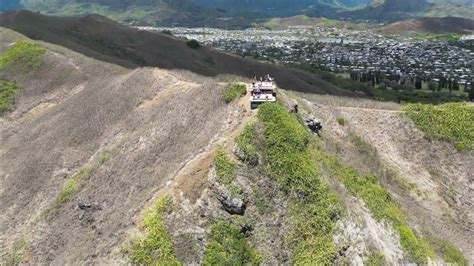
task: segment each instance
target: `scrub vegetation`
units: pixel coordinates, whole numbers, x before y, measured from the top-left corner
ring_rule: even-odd
[[[344,126],[346,123],[346,121],[344,117],[338,117],[337,120],[338,124],[342,126]]]
[[[0,71],[8,69],[10,67],[16,66],[25,71],[38,69],[43,63],[46,50],[37,44],[22,40],[19,40],[11,46],[4,52],[0,54]],[[0,79],[0,113],[11,109],[14,101],[16,91],[18,90],[18,87],[15,83]]]
[[[449,103],[437,106],[426,104],[409,104],[404,109],[408,115],[422,131],[424,131],[428,137],[432,139],[447,140],[455,144],[458,150],[474,150],[474,105],[467,103]]]
[[[469,264],[467,260],[459,249],[447,241],[439,239],[432,239],[432,242],[435,249],[439,254],[441,254],[444,261],[451,264],[461,266],[465,266],[469,265]]]
[[[287,244],[293,251],[293,264],[331,264],[337,252],[336,246],[333,240],[333,236],[335,229],[335,224],[342,211],[340,202],[336,195],[330,192],[326,185],[320,179],[320,174],[311,156],[310,134],[298,121],[295,117],[289,114],[281,104],[263,104],[259,109],[258,117],[265,127],[265,139],[266,143],[265,156],[266,161],[270,167],[270,174],[278,183],[283,191],[290,196],[292,203],[292,212],[294,224],[293,229],[287,240]]]
[[[13,104],[15,93],[19,87],[14,83],[2,80],[0,80],[0,113],[7,110],[11,109],[11,108]]]
[[[400,243],[402,247],[411,257],[413,261],[422,264],[426,264],[429,258],[435,259],[436,255],[433,242],[414,231],[409,225],[409,218],[402,212],[398,203],[386,189],[378,183],[376,176],[363,176],[358,174],[354,169],[343,164],[335,156],[323,151],[322,143],[318,143],[318,149],[314,149],[314,158],[321,163],[322,167],[333,177],[338,178],[353,195],[363,200],[366,205],[371,211],[375,219],[379,221],[388,221],[398,233],[400,237]],[[458,254],[460,258],[454,255],[457,261],[462,261],[464,258],[461,252],[450,244],[451,249],[459,251],[451,254]],[[438,253],[446,257],[446,252],[438,249]]]
[[[240,97],[244,96],[246,93],[246,85],[242,84],[234,84],[224,93],[223,98],[226,103],[229,103],[235,100]]]
[[[143,226],[145,230],[145,234],[142,236],[138,236],[133,239],[130,244],[122,247],[122,252],[127,255],[133,264],[144,265],[180,265],[175,255],[171,238],[164,223],[165,215],[173,210],[172,198],[168,195],[165,195],[157,201],[158,202],[145,213],[143,220]]]
[[[54,210],[58,208],[65,203],[70,200],[73,193],[77,191],[81,182],[89,178],[93,173],[95,171],[104,164],[111,159],[112,155],[112,151],[104,151],[96,162],[93,162],[90,164],[82,166],[70,179],[66,181],[53,203],[51,207],[47,209],[43,212],[43,216],[47,216]]]
[[[246,242],[245,235],[237,226],[225,221],[219,221],[211,225],[211,232],[210,239],[205,251],[203,265],[258,265],[261,261],[261,257],[256,250],[248,246]]]
[[[8,266],[19,265],[21,262],[23,258],[25,249],[26,248],[28,244],[27,240],[23,237],[21,237],[21,238],[14,242],[13,246],[8,250],[4,253],[0,253],[0,265],[4,265]]]
[[[30,42],[23,40],[19,40],[14,44],[8,48],[6,52],[0,54],[0,70],[3,70],[11,66],[18,65],[21,69],[25,70],[38,69],[44,62],[44,57],[46,50],[38,44]]]
[[[258,157],[257,150],[256,146],[253,141],[255,140],[256,134],[256,125],[257,124],[253,123],[248,125],[244,128],[244,130],[236,139],[237,147],[242,151],[245,158],[244,160],[248,163],[254,165],[258,163]]]
[[[236,167],[235,162],[234,162],[228,157],[224,148],[220,148],[218,151],[216,156],[214,160],[214,164],[219,183],[223,184],[224,185],[230,185],[232,182],[235,176]]]

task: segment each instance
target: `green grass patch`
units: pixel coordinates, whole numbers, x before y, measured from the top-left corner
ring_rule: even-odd
[[[237,226],[225,221],[219,221],[211,225],[211,233],[209,242],[204,253],[204,260],[203,265],[258,265],[261,261],[261,257],[255,249],[248,247],[245,236]]]
[[[38,44],[23,40],[18,40],[15,44],[8,48],[4,53],[0,54],[0,70],[3,70],[13,65],[17,65],[24,70],[37,69],[44,63],[44,57],[46,50]]]
[[[374,253],[369,256],[364,264],[364,265],[373,266],[381,266],[386,265],[385,257],[383,253]]]
[[[424,131],[429,138],[434,139],[446,140],[454,143],[458,150],[474,150],[474,105],[467,103],[449,103],[437,106],[426,104],[409,104],[404,107],[406,113],[415,123],[420,129]]]
[[[226,103],[229,103],[235,100],[240,97],[244,96],[246,93],[246,85],[242,84],[234,84],[224,93],[223,98]]]
[[[14,97],[18,87],[15,83],[9,82],[2,80],[0,80],[0,113],[7,110],[11,109],[12,106],[14,101]]]
[[[0,265],[10,266],[19,265],[23,259],[25,248],[26,248],[28,244],[27,240],[23,237],[19,238],[21,239],[16,240],[13,244],[12,248],[8,250],[1,254],[0,259]]]
[[[255,123],[251,123],[245,127],[243,131],[236,139],[236,143],[238,148],[243,152],[244,156],[244,161],[253,165],[259,164],[258,163],[259,158],[258,155],[256,146],[254,143],[256,136],[256,125]]]
[[[451,264],[461,266],[465,266],[469,265],[467,259],[466,259],[461,251],[450,243],[444,240],[438,239],[433,239],[432,242],[434,247],[438,254],[441,254],[444,261]]]
[[[386,189],[378,183],[376,176],[361,176],[352,168],[340,163],[337,157],[325,152],[320,148],[314,149],[313,153],[316,160],[320,162],[323,168],[332,176],[338,178],[351,193],[357,197],[363,200],[366,205],[371,211],[375,219],[379,221],[384,220],[389,221],[399,234],[402,247],[412,258],[415,262],[423,264],[427,263],[427,258],[436,258],[435,254],[429,242],[420,236],[408,226],[408,219],[402,212],[398,203]]]
[[[344,126],[346,123],[346,121],[344,117],[338,117],[337,120],[338,124],[342,126]]]
[[[315,265],[322,264],[327,265],[332,263],[337,251],[333,238],[336,221],[342,211],[339,200],[335,194],[330,193],[326,185],[321,182],[319,173],[310,153],[310,134],[298,121],[296,117],[289,114],[280,103],[274,104],[264,104],[259,107],[258,117],[265,127],[265,160],[270,167],[270,174],[278,183],[281,189],[289,195],[292,203],[292,214],[294,221],[294,227],[287,240],[287,244],[293,251],[293,264],[311,264]]]
[[[81,181],[87,178],[92,174],[93,170],[90,166],[84,166],[80,168],[78,172],[73,175],[65,184],[53,204],[53,208],[57,208],[69,200],[72,194],[72,193],[76,191]]]
[[[122,252],[127,255],[132,263],[140,265],[181,265],[175,255],[173,248],[173,243],[164,223],[165,215],[171,212],[173,208],[172,199],[169,195],[165,195],[157,201],[157,203],[145,213],[143,220],[143,224],[145,231],[145,235],[141,237],[135,237],[129,245],[124,245],[122,248]]]
[[[108,150],[101,153],[97,161],[83,166],[68,180],[66,182],[61,189],[58,195],[51,206],[43,211],[42,216],[45,217],[49,215],[53,210],[58,209],[62,205],[70,200],[71,196],[77,191],[81,182],[89,178],[97,169],[110,160],[113,155],[113,150]]]
[[[216,157],[214,159],[214,166],[216,171],[217,179],[218,177],[218,182],[224,185],[230,185],[234,179],[235,178],[236,164],[228,157],[224,148],[220,148],[217,153]]]

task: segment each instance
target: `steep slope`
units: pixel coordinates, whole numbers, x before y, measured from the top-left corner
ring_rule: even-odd
[[[474,20],[458,18],[454,17],[446,17],[442,18],[422,18],[410,19],[398,22],[393,23],[382,28],[381,31],[385,33],[392,34],[400,34],[412,32],[419,33],[429,33],[442,34],[448,33],[469,34],[474,32]]]
[[[241,112],[237,105],[226,106],[219,95],[228,85],[224,82],[220,82],[184,71],[171,71],[149,68],[129,70],[82,56],[66,49],[45,43],[40,44],[47,49],[44,64],[37,70],[25,72],[12,66],[0,72],[2,79],[16,82],[20,89],[16,97],[14,110],[1,116],[1,133],[0,167],[1,171],[0,208],[3,214],[0,220],[2,253],[24,238],[28,243],[28,252],[33,255],[25,260],[33,264],[92,262],[111,256],[113,250],[125,239],[127,230],[134,226],[137,217],[151,198],[189,161],[240,123],[240,118],[228,119],[234,111],[238,117]],[[16,40],[24,37],[1,27],[0,46],[2,51]]]
[[[150,67],[130,69],[93,59],[59,46],[40,41],[34,42],[11,30],[0,27],[0,80],[16,84],[17,89],[10,109],[0,115],[0,212],[0,264],[193,264],[298,264],[389,263],[398,264],[444,262],[466,263],[463,254],[454,247],[461,248],[472,263],[471,244],[472,212],[470,208],[469,168],[472,158],[471,153],[458,153],[447,143],[429,143],[397,110],[383,111],[335,106],[322,101],[330,96],[302,96],[315,102],[317,106],[294,97],[301,105],[299,114],[290,113],[287,109],[295,110],[291,92],[278,90],[280,103],[261,105],[258,111],[249,109],[249,94],[240,92],[232,102],[226,104],[223,96],[236,81],[251,82],[240,77],[225,75],[211,78],[180,70],[168,70]],[[328,131],[320,138],[305,127],[303,120],[315,114],[319,115]],[[380,151],[376,155],[364,139]],[[393,166],[401,171],[383,171]],[[436,189],[448,180],[446,189]],[[335,122],[343,114],[348,120]],[[430,237],[444,241],[429,242]],[[328,98],[335,102],[346,98]],[[430,220],[431,211],[438,220]],[[380,177],[362,176],[372,173]]]
[[[441,141],[429,141],[424,135],[402,111],[400,105],[362,100],[349,99],[327,96],[300,95],[326,127],[325,136],[329,149],[340,155],[346,163],[353,166],[362,173],[376,176],[384,186],[389,189],[400,203],[404,211],[409,214],[412,225],[433,239],[435,243],[441,243],[440,238],[445,239],[462,249],[470,261],[474,260],[474,254],[471,248],[474,244],[472,240],[474,219],[472,208],[472,185],[474,181],[470,168],[474,161],[474,153],[470,151],[461,152],[456,149],[453,144]],[[342,118],[344,123],[337,122]]]
[[[325,81],[319,79],[309,73],[270,64],[262,63],[217,51],[207,47],[202,47],[198,49],[192,49],[187,46],[185,41],[164,34],[142,31],[121,25],[104,17],[93,15],[82,17],[71,17],[67,18],[45,16],[27,11],[19,11],[0,15],[0,26],[7,27],[22,33],[33,39],[39,39],[66,47],[95,58],[131,68],[139,66],[154,66],[169,69],[184,69],[207,76],[213,76],[221,74],[233,74],[245,77],[250,77],[255,73],[262,76],[268,73],[279,77],[277,83],[285,89],[342,95],[351,95],[348,91],[342,90]]]

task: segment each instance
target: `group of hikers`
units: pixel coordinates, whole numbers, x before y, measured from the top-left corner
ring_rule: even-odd
[[[261,95],[263,82],[272,82],[273,84],[274,78],[269,75],[271,74],[268,74],[263,77],[260,77],[258,80],[256,74],[254,74],[252,78],[258,82],[258,85],[256,82],[252,82],[252,86],[251,95],[253,96],[257,96]]]

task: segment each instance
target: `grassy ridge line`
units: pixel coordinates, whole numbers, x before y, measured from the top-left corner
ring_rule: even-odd
[[[338,250],[333,240],[335,224],[342,211],[339,200],[336,195],[330,192],[325,184],[321,183],[319,171],[311,157],[309,144],[310,140],[310,134],[298,121],[295,117],[291,116],[281,104],[264,104],[259,107],[258,117],[265,127],[265,138],[266,144],[265,153],[266,161],[270,167],[270,175],[276,179],[282,190],[290,196],[292,203],[292,213],[294,220],[294,227],[288,238],[288,247],[293,250],[293,264],[331,265]]]
[[[422,131],[424,131],[429,138],[434,139],[447,140],[455,144],[457,149],[461,151],[466,150],[474,150],[474,105],[467,103],[450,103],[437,106],[426,104],[407,104],[404,109],[406,113]]]
[[[131,240],[130,244],[122,246],[122,253],[127,255],[132,263],[140,265],[182,265],[177,259],[173,249],[173,244],[164,222],[165,215],[173,210],[172,198],[168,194],[159,199],[155,205],[146,211],[143,220],[143,226],[145,230],[145,234],[142,236],[137,236]]]
[[[389,192],[377,182],[376,176],[361,176],[353,169],[341,163],[337,157],[323,151],[322,143],[319,143],[317,148],[313,150],[313,156],[331,176],[338,178],[351,193],[362,200],[371,211],[375,219],[379,221],[389,221],[400,236],[400,243],[402,247],[411,257],[416,262],[422,264],[426,264],[429,258],[435,259],[436,255],[434,250],[434,246],[440,255],[441,254],[446,262],[454,263],[457,265],[465,265],[466,261],[459,249],[444,240],[443,248],[436,248],[433,241],[422,237],[409,227],[408,222],[408,218],[401,210],[399,205]]]

